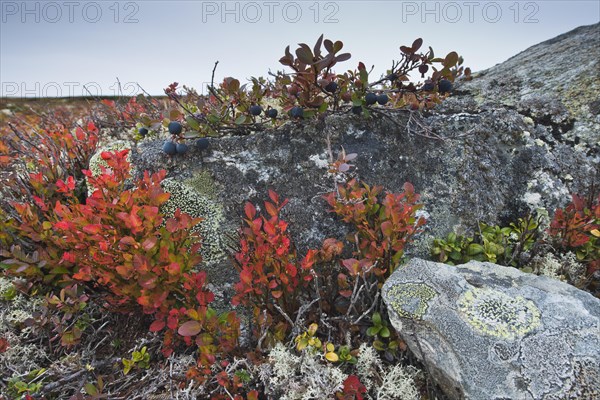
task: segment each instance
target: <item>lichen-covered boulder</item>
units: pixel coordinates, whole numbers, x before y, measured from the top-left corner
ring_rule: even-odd
[[[210,148],[202,150],[190,144],[190,150],[183,155],[167,156],[162,150],[164,139],[142,141],[131,155],[138,172],[166,169],[168,176],[182,181],[204,173],[214,181],[214,201],[222,205],[225,221],[234,231],[241,225],[244,203],[248,200],[261,207],[270,188],[291,201],[282,209],[282,218],[289,222],[289,231],[300,253],[310,248],[318,248],[327,237],[344,238],[349,229],[329,212],[322,195],[334,189],[334,181],[328,173],[328,164],[343,150],[359,155],[353,162],[361,180],[371,185],[382,185],[391,192],[400,192],[406,181],[410,181],[421,196],[424,215],[429,216],[425,231],[406,252],[412,256],[427,257],[434,237],[446,236],[450,232],[461,234],[472,232],[479,221],[489,224],[505,224],[541,207],[550,214],[558,207],[564,207],[573,193],[588,193],[600,171],[600,157],[595,143],[600,139],[595,121],[600,121],[600,110],[583,101],[580,113],[573,102],[580,91],[588,91],[590,83],[584,77],[598,63],[596,58],[599,25],[573,31],[528,50],[537,53],[554,54],[540,65],[536,57],[526,57],[527,51],[520,55],[520,72],[543,70],[546,75],[555,68],[565,77],[561,99],[546,85],[543,92],[552,96],[553,106],[546,111],[543,98],[526,96],[539,82],[524,78],[517,86],[501,64],[476,76],[472,81],[458,84],[451,96],[432,110],[422,114],[405,110],[388,111],[384,117],[378,112],[368,119],[348,113],[323,115],[319,118],[291,121],[276,129],[210,139]],[[233,283],[238,279],[237,271],[225,260],[214,278]],[[569,60],[576,58],[586,66],[583,70],[564,71]],[[523,102],[518,108],[510,101],[504,99],[508,96]],[[436,135],[447,140],[435,140]]]
[[[407,265],[396,270],[383,286],[383,298],[387,305],[392,324],[415,355],[420,359],[448,396],[453,399],[600,399],[600,300],[587,293],[555,279],[523,273],[518,270],[489,263],[472,262],[458,266],[451,266],[413,258]]]

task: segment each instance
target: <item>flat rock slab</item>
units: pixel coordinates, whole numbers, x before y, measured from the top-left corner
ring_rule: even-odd
[[[388,307],[392,324],[416,356],[420,358],[448,396],[453,399],[600,399],[600,300],[587,293],[567,284],[551,278],[522,273],[518,270],[489,263],[471,262],[457,267],[413,258],[406,266],[395,271],[383,287],[383,297]]]

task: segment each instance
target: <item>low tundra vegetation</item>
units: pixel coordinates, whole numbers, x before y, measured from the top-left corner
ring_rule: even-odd
[[[178,209],[166,215],[161,212],[170,195],[161,184],[167,177],[165,171],[145,172],[133,179],[127,149],[101,152],[101,171],[90,172],[90,160],[102,142],[125,132],[135,140],[166,138],[162,150],[172,157],[184,157],[190,151],[205,151],[220,135],[244,134],[333,113],[347,114],[349,118],[384,116],[385,112],[418,112],[435,106],[450,95],[456,78],[471,75],[456,52],[436,57],[431,47],[423,52],[421,39],[400,48],[400,58],[379,78],[361,62],[340,74],[332,69],[351,58],[341,43],[320,37],[312,47],[302,43],[293,52],[287,47],[280,62],[286,70],[244,83],[229,77],[203,95],[174,83],[165,90],[166,100],[143,96],[127,99],[102,99],[84,116],[80,110],[57,109],[55,113],[32,111],[0,127],[0,344],[0,394],[6,398],[87,399],[118,398],[145,399],[157,394],[186,399],[198,398],[248,400],[268,398],[397,399],[442,398],[439,392],[410,356],[406,345],[392,328],[380,292],[383,283],[404,260],[406,248],[425,225],[418,192],[409,181],[397,193],[360,178],[352,164],[357,155],[342,153],[330,162],[331,191],[323,196],[322,203],[350,231],[346,237],[326,238],[319,248],[298,251],[283,213],[288,201],[283,193],[268,189],[261,204],[246,203],[240,210],[241,224],[231,256],[231,268],[238,272],[230,297],[219,305],[206,273],[200,269],[202,243],[197,226],[203,221]],[[538,219],[527,217],[505,228],[480,224],[480,235],[472,238],[453,236],[435,241],[433,253],[440,261],[459,263],[475,258],[519,266],[543,236]],[[556,249],[570,253],[592,273],[598,269],[600,206],[575,196],[571,205],[556,212],[547,233]]]

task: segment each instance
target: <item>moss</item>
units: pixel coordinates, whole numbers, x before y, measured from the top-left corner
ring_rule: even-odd
[[[413,319],[421,319],[427,310],[429,301],[437,296],[437,292],[429,286],[424,284],[410,283],[402,283],[392,286],[388,291],[388,296],[391,300],[392,309],[401,317]]]
[[[225,238],[221,228],[224,222],[224,218],[223,207],[205,195],[201,194],[197,190],[185,183],[169,178],[162,181],[162,186],[165,191],[171,194],[170,198],[161,208],[161,212],[168,217],[173,216],[177,208],[193,217],[199,217],[203,219],[194,229],[202,236],[202,247],[201,252],[204,262],[210,263],[222,260],[226,255]]]
[[[462,318],[478,332],[484,334],[501,338],[507,340],[513,340],[530,332],[540,325],[540,312],[533,302],[525,299],[521,296],[513,297],[499,291],[487,288],[474,288],[464,293],[459,299],[458,304]]]

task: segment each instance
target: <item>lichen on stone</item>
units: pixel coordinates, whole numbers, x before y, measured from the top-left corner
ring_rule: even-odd
[[[214,181],[210,173],[206,171],[200,171],[190,178],[184,181],[184,183],[191,187],[199,193],[204,196],[212,200],[216,200],[218,192]]]
[[[202,247],[200,251],[204,262],[209,263],[219,261],[226,255],[225,250],[225,238],[221,228],[224,222],[224,215],[222,206],[199,192],[191,186],[185,183],[170,178],[166,178],[161,184],[164,190],[171,195],[168,201],[161,207],[161,211],[167,218],[173,216],[177,208],[195,218],[199,217],[203,220],[192,230],[200,234],[202,242]]]
[[[413,319],[420,319],[426,313],[428,306],[428,302],[436,296],[437,292],[428,285],[420,283],[399,283],[392,286],[388,291],[387,295],[391,300],[392,309],[401,317]]]
[[[458,306],[461,312],[461,317],[479,333],[502,338],[506,340],[513,340],[530,332],[540,325],[540,312],[534,303],[520,296],[513,297],[499,291],[487,288],[474,288],[462,294],[458,301]]]

